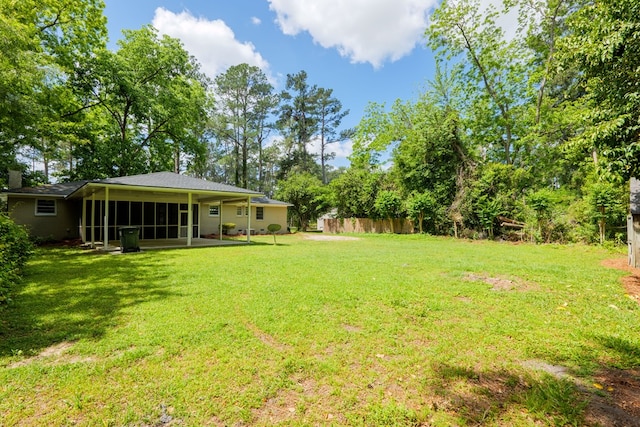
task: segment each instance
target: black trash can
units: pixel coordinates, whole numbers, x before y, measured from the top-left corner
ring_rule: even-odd
[[[140,252],[139,239],[139,226],[124,226],[119,228],[121,248],[121,252]]]

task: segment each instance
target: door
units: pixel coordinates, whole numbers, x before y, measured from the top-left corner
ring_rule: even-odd
[[[188,211],[180,211],[180,222],[179,227],[180,225],[179,237],[182,238],[187,238],[188,236]]]

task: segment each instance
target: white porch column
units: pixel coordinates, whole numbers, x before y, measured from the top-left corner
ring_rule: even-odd
[[[251,197],[248,197],[247,200],[247,243],[251,243]]]
[[[192,199],[192,193],[188,192],[188,220],[187,241],[187,246],[191,246],[192,242],[193,232],[193,220]]]
[[[104,232],[103,245],[103,249],[106,250],[109,248],[108,232],[109,216],[109,187],[105,187],[105,203],[104,226]]]
[[[91,248],[95,248],[95,193],[96,192],[92,193],[91,204]]]
[[[223,240],[222,235],[223,226],[222,228],[223,221],[223,202],[221,199],[219,206],[219,240],[221,241]]]

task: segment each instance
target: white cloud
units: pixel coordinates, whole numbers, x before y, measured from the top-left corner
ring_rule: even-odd
[[[437,0],[309,0],[303,2],[298,0],[269,0],[271,10],[275,11],[277,15],[276,21],[284,34],[293,36],[305,31],[309,33],[316,43],[326,48],[336,48],[342,57],[347,57],[354,63],[369,63],[378,68],[386,61],[395,61],[410,53],[422,37],[427,25],[428,12],[436,4]]]
[[[251,22],[255,25],[260,25],[262,21],[261,20],[260,18],[254,16],[254,17],[251,18]]]
[[[504,33],[504,37],[508,42],[514,39],[517,33],[519,24],[518,19],[519,11],[517,7],[513,7],[506,13],[504,13],[504,6],[502,0],[480,0],[480,9],[484,14],[490,7],[499,12],[499,15],[496,20],[497,26],[502,28]]]
[[[269,64],[261,55],[250,42],[241,42],[236,39],[233,31],[221,20],[210,20],[195,17],[186,10],[177,14],[161,7],[156,9],[152,24],[159,32],[181,40],[186,50],[198,60],[207,76],[213,77],[225,71],[231,66],[243,63],[259,67],[268,75]]]
[[[327,153],[335,153],[335,159],[345,159],[351,155],[353,151],[353,143],[351,139],[332,143],[326,146],[325,149]],[[319,138],[314,138],[310,144],[309,151],[313,154],[320,155],[321,149],[321,142]]]

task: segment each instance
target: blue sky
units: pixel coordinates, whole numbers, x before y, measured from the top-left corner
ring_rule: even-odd
[[[110,43],[114,49],[123,29],[137,29],[146,24],[153,24],[160,32],[181,39],[186,49],[201,62],[203,70],[211,77],[223,72],[230,66],[245,62],[260,67],[269,76],[277,90],[282,90],[286,76],[305,69],[310,84],[333,89],[333,93],[351,113],[343,122],[345,128],[357,125],[368,102],[392,104],[396,99],[410,100],[416,98],[434,73],[434,55],[425,45],[423,34],[436,0],[177,0],[105,0]],[[351,152],[350,141],[332,148],[339,155],[333,162],[334,166],[348,165],[346,158]]]

